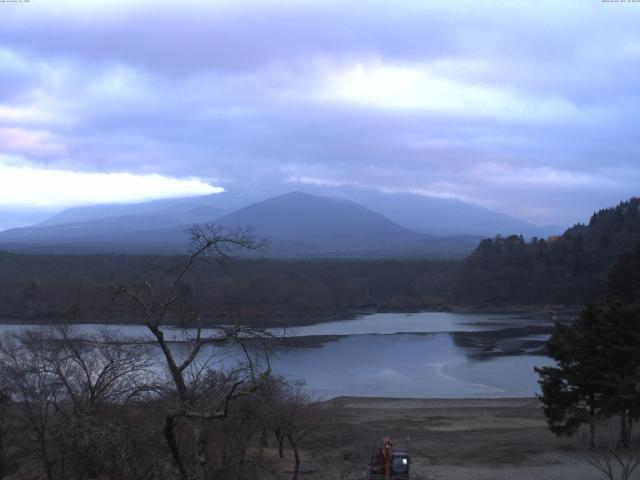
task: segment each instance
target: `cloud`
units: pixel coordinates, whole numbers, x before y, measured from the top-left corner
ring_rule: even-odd
[[[568,100],[558,97],[523,94],[511,88],[499,88],[460,82],[437,76],[425,65],[394,65],[374,61],[354,65],[340,71],[336,71],[329,74],[324,87],[318,96],[319,100],[352,102],[366,106],[401,110],[422,111],[446,115],[526,122],[552,122],[576,120],[581,116],[580,110]]]
[[[35,172],[54,171],[92,175],[117,172],[137,178],[200,179],[203,184],[222,177],[230,189],[242,185],[288,189],[312,184],[368,186],[386,191],[404,191],[473,202],[542,223],[569,223],[587,218],[591,211],[637,193],[638,163],[637,128],[640,99],[633,86],[640,81],[639,31],[640,11],[635,5],[548,1],[512,4],[495,0],[447,2],[323,2],[274,0],[269,2],[245,1],[195,2],[143,1],[87,2],[71,1],[7,6],[0,23],[0,154],[5,157],[3,176],[13,156]],[[84,201],[85,195],[69,196],[64,202]],[[167,185],[166,196],[176,191]]]
[[[533,167],[515,168],[510,165],[495,163],[484,163],[476,166],[474,172],[478,177],[485,178],[488,183],[497,184],[508,184],[515,187],[532,186],[539,188],[571,187],[584,186],[586,187],[607,184],[617,186],[615,182],[603,175],[590,174],[581,172],[574,172],[561,170],[547,166],[539,167]]]
[[[48,131],[44,130],[32,130],[20,128],[0,128],[0,151],[8,152],[26,155],[40,156],[41,155],[55,155],[64,153],[64,144]]]
[[[22,167],[4,164],[0,160],[0,206],[31,207],[61,207],[80,204],[134,202],[165,197],[178,197],[217,193],[222,192],[222,188],[209,185],[195,178],[178,179],[157,175],[138,175],[127,173],[82,173],[60,170],[49,170],[30,167]]]

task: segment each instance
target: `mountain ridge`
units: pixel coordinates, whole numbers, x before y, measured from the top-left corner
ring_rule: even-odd
[[[458,257],[469,253],[475,246],[477,238],[437,238],[406,229],[382,215],[353,201],[312,195],[302,192],[289,192],[248,206],[211,220],[223,227],[252,226],[258,236],[271,238],[270,256],[306,256],[415,256]],[[189,224],[175,217],[147,215],[119,215],[100,219],[63,223],[54,223],[0,232],[0,245],[13,250],[46,252],[48,248],[54,251],[95,251],[169,253],[183,251],[188,247],[186,234]]]
[[[526,221],[461,200],[400,192],[383,192],[373,188],[346,186],[327,186],[305,185],[300,191],[312,195],[345,199],[354,201],[386,217],[409,230],[431,235],[464,235],[485,236],[521,234],[529,238],[534,236],[543,237],[560,234],[566,227],[548,226],[539,226]],[[288,193],[285,184],[275,187],[254,189],[246,187],[233,188],[221,193],[201,196],[156,200],[138,203],[93,205],[67,208],[36,225],[47,225],[133,214],[151,214],[184,217],[188,210],[199,210],[204,214],[183,218],[187,223],[209,221],[266,199]],[[206,208],[212,209],[206,214],[202,211]]]

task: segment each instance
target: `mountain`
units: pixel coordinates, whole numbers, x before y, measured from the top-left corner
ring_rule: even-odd
[[[385,193],[375,189],[361,187],[305,185],[304,192],[315,196],[341,198],[355,202],[386,217],[404,228],[424,234],[446,236],[468,235],[487,237],[517,234],[529,238],[534,236],[545,237],[563,232],[563,227],[542,227],[516,218],[456,199],[440,198],[408,193]],[[100,205],[69,208],[39,225],[48,225],[77,222],[117,216],[142,215],[167,216],[184,223],[205,222],[269,198],[284,194],[290,185],[280,184],[255,188],[235,186],[219,194],[185,198],[159,200],[134,204]]]
[[[409,228],[420,232],[438,235],[473,235],[488,236],[518,234],[528,237],[535,236],[548,236],[563,231],[558,227],[543,227],[497,212],[488,209],[455,199],[449,199],[404,193],[378,193],[359,199],[361,203]]]
[[[46,209],[37,209],[17,208],[5,207],[0,209],[0,232],[7,229],[23,227],[35,224],[49,218],[54,213],[50,210]]]
[[[252,226],[258,237],[268,237],[270,242],[269,255],[294,257],[309,256],[335,257],[408,256],[459,257],[471,252],[477,243],[477,237],[441,238],[414,232],[361,205],[348,200],[322,197],[295,192],[267,199],[214,219],[216,224],[232,228],[239,226]],[[94,207],[64,212],[53,219],[36,226],[0,232],[0,247],[12,250],[50,252],[94,252],[173,253],[183,251],[188,247],[185,231],[192,222],[184,220],[190,213],[192,218],[213,213],[209,206],[193,207],[192,203],[186,201],[176,204],[155,202],[152,209],[148,205],[126,208],[140,213],[60,223],[65,220],[91,217],[97,213],[106,215],[121,212],[112,206]],[[149,211],[162,211],[164,215],[150,214]]]
[[[426,253],[441,256],[458,256],[470,251],[469,247],[475,244],[475,240],[459,239],[447,239],[445,242],[407,229],[379,214],[353,201],[312,195],[300,192],[293,192],[259,202],[217,219],[216,223],[230,227],[237,225],[251,225],[255,230],[256,236],[268,236],[271,246],[270,250],[273,254],[306,255],[328,255],[341,256],[347,254],[372,254],[404,256],[408,254]]]
[[[306,190],[314,193],[353,200],[383,215],[404,227],[422,233],[436,235],[471,235],[487,237],[516,234],[531,237],[535,236],[542,237],[559,234],[563,231],[563,227],[551,226],[540,226],[485,208],[466,202],[450,198],[442,198],[402,192],[383,192],[375,189],[348,186],[328,187],[309,186]]]
[[[173,253],[184,251],[186,235],[182,232],[188,227],[174,220],[150,215],[125,215],[84,221],[13,229],[0,232],[0,248],[7,250],[28,253],[54,253],[58,254],[89,253]]]
[[[225,213],[222,209],[216,206],[216,195],[211,195],[157,200],[146,202],[126,204],[110,204],[85,206],[68,208],[40,223],[36,226],[49,226],[81,222],[109,218],[114,219],[120,217],[125,218],[138,217],[151,216],[157,219],[164,217],[167,219],[167,227],[177,222],[182,224],[208,222]]]
[[[281,188],[261,188],[250,186],[235,187],[231,190],[220,193],[179,198],[172,198],[133,203],[88,205],[68,208],[39,223],[38,226],[44,226],[68,223],[80,222],[105,218],[138,215],[166,216],[185,224],[209,222],[222,215],[239,209],[270,197],[284,193]]]

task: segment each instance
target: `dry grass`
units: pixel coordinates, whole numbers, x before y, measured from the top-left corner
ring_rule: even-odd
[[[579,441],[572,439],[558,439],[548,431],[538,402],[534,399],[473,399],[451,400],[421,399],[349,398],[343,397],[324,403],[333,412],[317,434],[308,442],[303,457],[301,480],[361,479],[365,477],[366,465],[375,442],[384,435],[390,435],[395,441],[396,447],[409,451],[412,458],[412,478],[434,480],[504,480],[510,479],[529,480],[594,480],[600,478],[598,472],[585,462]],[[280,461],[279,471],[287,470],[291,454],[288,450],[285,460]],[[289,478],[285,473],[278,478]]]

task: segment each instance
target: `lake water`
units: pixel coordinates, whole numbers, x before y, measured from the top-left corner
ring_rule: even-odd
[[[344,395],[365,396],[421,397],[509,397],[532,396],[538,391],[534,367],[550,364],[546,357],[529,355],[498,357],[484,360],[469,358],[463,349],[455,345],[451,337],[446,334],[416,335],[400,334],[391,336],[365,335],[346,337],[314,349],[296,349],[278,355],[272,363],[274,370],[287,373],[293,378],[305,378],[307,387],[323,397]]]
[[[477,343],[486,341],[486,333],[508,328],[549,327],[549,322],[541,319],[522,317],[507,314],[424,312],[416,314],[385,313],[362,316],[355,319],[287,329],[286,334],[309,342],[284,348],[276,348],[271,358],[272,369],[291,378],[304,380],[308,390],[318,397],[327,398],[344,395],[367,396],[454,398],[534,396],[539,390],[534,367],[553,363],[545,356],[528,354],[508,355],[496,348],[496,352],[479,351],[474,344],[474,332],[485,334]],[[107,326],[131,337],[148,338],[147,333],[143,326]],[[548,334],[533,333],[523,330],[522,336],[516,333],[509,339],[510,343],[521,341],[543,342]],[[9,332],[24,329],[25,325],[0,325],[0,331]],[[233,355],[228,347],[218,348],[227,364]],[[456,332],[465,332],[472,337],[463,343],[456,341]],[[97,325],[84,325],[76,328],[88,332],[103,327]],[[175,339],[180,339],[183,335],[177,330],[170,330]]]
[[[323,323],[307,326],[290,328],[286,330],[287,335],[294,336],[336,335],[378,334],[417,333],[458,332],[488,331],[515,326],[538,325],[549,325],[548,320],[529,316],[509,314],[493,313],[419,312],[421,313],[381,313],[369,315],[363,315],[351,320],[343,320]]]
[[[295,336],[344,335],[336,340],[324,342],[317,348],[293,348],[276,354],[271,364],[275,371],[288,373],[292,378],[305,378],[307,387],[321,397],[330,397],[338,395],[452,398],[490,397],[517,397],[532,396],[540,392],[534,367],[553,364],[549,358],[541,355],[487,355],[479,357],[476,349],[456,345],[454,332],[489,332],[507,328],[550,327],[547,320],[503,314],[468,314],[441,312],[424,312],[416,314],[379,314],[364,316],[353,320],[327,323],[290,329],[287,333]],[[548,334],[524,334],[515,336],[511,341],[526,340],[546,341]]]

